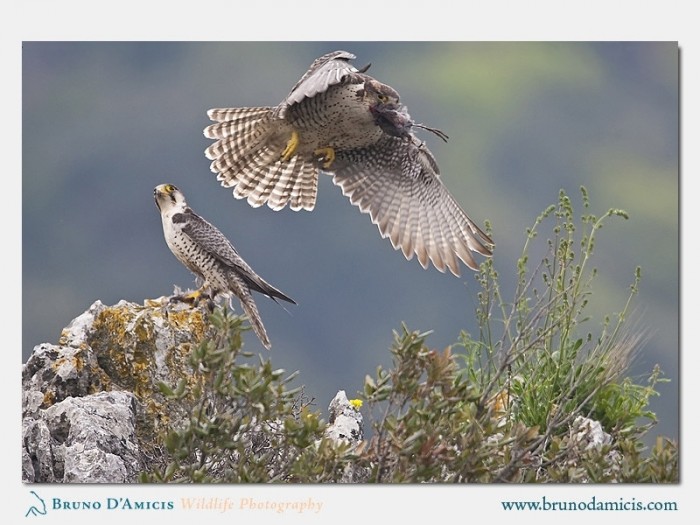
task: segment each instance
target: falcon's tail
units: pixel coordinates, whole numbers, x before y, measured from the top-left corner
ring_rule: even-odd
[[[236,293],[240,301],[241,305],[249,320],[252,328],[255,333],[265,348],[269,350],[271,347],[271,343],[268,337],[257,307],[249,290],[240,290],[241,293]]]
[[[212,109],[208,111],[209,118],[217,123],[204,128],[204,135],[217,141],[206,149],[205,154],[212,162],[210,167],[224,187],[232,187],[234,197],[241,199],[245,198],[251,206],[256,207],[266,204],[273,210],[283,209],[288,203],[293,210],[305,209],[312,210],[315,204],[317,189],[317,169],[312,159],[306,159],[294,154],[289,160],[282,157],[290,137],[280,132],[280,121],[274,116],[274,107],[251,107],[247,108],[228,108]]]
[[[258,279],[248,281],[249,286],[254,290],[259,292],[267,296],[279,304],[277,298],[292,304],[298,304],[294,300],[268,283],[258,276],[254,276]]]

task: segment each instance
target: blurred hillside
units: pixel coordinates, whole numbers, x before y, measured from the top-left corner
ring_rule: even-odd
[[[444,182],[475,222],[490,221],[497,246],[494,260],[508,297],[525,232],[542,209],[555,202],[560,188],[577,197],[579,185],[587,186],[595,214],[613,207],[629,211],[630,221],[610,221],[600,236],[593,262],[600,271],[592,300],[592,319],[581,330],[598,331],[603,316],[623,309],[635,267],[642,268],[642,285],[636,301],[636,324],[650,335],[631,372],[644,377],[658,362],[671,382],[660,386],[661,395],[652,406],[661,421],[653,433],[679,437],[679,173],[679,54],[676,42],[544,43],[291,42],[249,43],[25,42],[23,48],[23,254],[23,362],[38,343],[57,342],[61,329],[98,299],[109,305],[124,299],[135,302],[172,293],[174,285],[194,286],[194,278],[167,250],[152,192],[157,184],[168,182],[181,187],[193,209],[222,229],[256,272],[300,303],[287,311],[262,297],[256,299],[272,342],[273,364],[291,371],[301,370],[298,381],[322,406],[341,388],[352,397],[378,365],[388,365],[392,331],[405,322],[410,329],[434,331],[427,342],[439,349],[456,342],[461,329],[474,333],[477,284],[465,267],[462,278],[421,268],[417,261],[406,261],[326,176],[320,181],[318,203],[313,213],[254,209],[219,186],[203,152],[210,142],[202,134],[210,107],[277,105],[316,57],[338,48],[357,54],[356,67],[371,63],[370,73],[398,90],[415,120],[443,130],[451,137],[447,145],[428,133],[421,134],[438,160]],[[247,335],[247,350],[265,351],[252,334]]]

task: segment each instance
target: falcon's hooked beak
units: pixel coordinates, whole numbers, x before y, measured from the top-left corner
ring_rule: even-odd
[[[162,205],[169,199],[171,202],[171,204],[175,204],[177,200],[176,193],[179,192],[178,188],[171,184],[162,184],[154,187],[154,197],[155,203],[160,212],[162,210]]]

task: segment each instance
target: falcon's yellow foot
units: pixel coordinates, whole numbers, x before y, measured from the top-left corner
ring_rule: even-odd
[[[290,137],[285,148],[281,154],[281,160],[286,162],[295,154],[299,144],[299,136],[296,131],[292,131],[291,137]]]
[[[214,303],[212,297],[207,293],[202,290],[204,289],[200,289],[183,295],[178,295],[171,297],[170,302],[184,302],[192,305],[198,307],[200,303],[203,299],[207,301],[207,305],[212,312],[214,308]]]
[[[323,148],[319,148],[314,151],[314,154],[318,156],[319,158],[323,160],[322,168],[326,169],[330,168],[335,159],[335,151],[331,146]]]
[[[206,295],[201,289],[194,291],[189,293],[182,296],[182,301],[194,304],[198,304],[202,297]]]

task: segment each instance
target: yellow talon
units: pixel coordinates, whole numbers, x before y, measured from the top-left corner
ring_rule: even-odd
[[[208,294],[205,293],[201,287],[200,289],[186,294],[173,296],[170,298],[170,302],[185,302],[192,305],[197,306],[199,302],[204,297],[209,298]]]
[[[281,155],[281,160],[286,162],[294,155],[298,147],[299,143],[299,136],[296,131],[292,131],[291,137],[288,141],[286,146]]]
[[[335,150],[331,147],[326,147],[324,148],[320,148],[314,151],[314,154],[324,159],[322,166],[324,169],[330,168],[335,159]]]
[[[187,302],[197,302],[203,293],[201,289],[192,292],[183,296],[183,300]]]
[[[206,300],[206,305],[211,312],[213,312],[215,307],[214,298],[216,294],[210,295],[208,292],[204,292],[204,287],[184,295],[177,295],[170,298],[170,303],[179,302],[184,302],[191,305],[196,308],[198,308],[201,301],[204,299]]]

